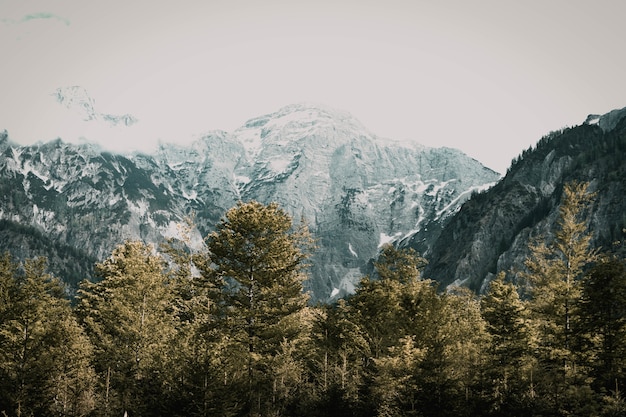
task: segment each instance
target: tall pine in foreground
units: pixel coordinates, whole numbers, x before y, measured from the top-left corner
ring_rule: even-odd
[[[176,317],[172,310],[173,295],[167,278],[164,259],[153,253],[152,247],[137,241],[127,241],[115,249],[109,258],[95,266],[102,279],[99,283],[84,282],[79,293],[78,313],[95,347],[94,362],[100,380],[103,397],[99,406],[100,412],[105,415],[142,414],[158,415],[166,411],[163,394],[170,383],[171,376],[167,371],[173,368],[169,362],[173,359],[172,344],[176,327]]]
[[[213,233],[208,236],[207,243],[215,274],[227,283],[225,302],[228,306],[224,319],[228,324],[230,344],[225,348],[230,359],[229,366],[237,368],[227,372],[239,376],[242,387],[245,391],[243,411],[251,415],[262,415],[275,414],[285,407],[299,389],[303,370],[297,355],[306,327],[304,321],[307,298],[303,291],[302,283],[305,278],[304,270],[311,245],[311,238],[305,225],[294,228],[291,217],[275,203],[266,205],[254,201],[240,204],[228,211]]]
[[[549,244],[543,242],[531,246],[532,256],[525,262],[529,272],[527,278],[531,285],[531,306],[533,322],[538,335],[537,354],[541,373],[538,377],[539,388],[544,394],[545,406],[565,412],[581,406],[589,392],[589,388],[585,379],[585,370],[577,364],[574,346],[575,326],[579,317],[577,308],[581,293],[581,279],[586,265],[593,261],[595,255],[589,245],[591,238],[586,217],[586,207],[592,202],[593,196],[589,191],[587,183],[570,182],[564,186],[554,241]]]

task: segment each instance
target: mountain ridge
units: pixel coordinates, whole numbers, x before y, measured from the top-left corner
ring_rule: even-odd
[[[591,191],[597,194],[588,216],[593,248],[609,252],[623,251],[623,244],[615,246],[614,242],[626,242],[626,203],[623,198],[626,192],[626,108],[612,111],[602,116],[592,115],[580,125],[551,132],[543,137],[535,146],[524,151],[513,162],[507,173],[494,187],[469,199],[444,227],[441,233],[431,246],[430,262],[424,273],[440,282],[442,286],[465,285],[478,292],[484,292],[492,278],[500,272],[506,273],[509,279],[517,281],[525,267],[523,262],[530,254],[528,244],[534,239],[542,239],[548,243],[554,239],[562,190],[568,181],[589,182]],[[420,250],[421,244],[414,240],[403,244]]]
[[[100,150],[89,145],[73,145],[59,140],[27,146],[10,143],[7,135],[0,143],[0,177],[4,195],[0,203],[0,218],[30,226],[71,247],[87,248],[89,256],[101,259],[109,254],[115,245],[128,238],[139,239],[157,244],[167,238],[176,237],[177,224],[192,215],[196,224],[194,241],[199,244],[226,211],[240,200],[257,200],[263,203],[277,202],[297,220],[305,218],[318,242],[319,249],[313,256],[312,278],[305,284],[315,300],[326,301],[351,292],[384,242],[407,236],[422,223],[439,222],[454,212],[473,190],[495,182],[500,176],[461,152],[447,148],[407,147],[395,142],[378,138],[349,114],[308,105],[298,104],[284,107],[277,112],[251,119],[232,133],[216,131],[205,134],[190,145],[162,144],[153,153],[122,154]]]

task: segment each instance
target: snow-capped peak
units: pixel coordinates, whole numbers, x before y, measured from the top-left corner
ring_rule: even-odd
[[[296,140],[327,129],[338,130],[346,133],[345,138],[364,136],[371,137],[373,136],[361,123],[348,112],[333,109],[323,105],[307,103],[299,103],[286,106],[273,113],[251,119],[233,133],[244,145],[250,159],[254,159],[258,154],[264,142],[280,136],[284,142],[286,133],[289,140]]]
[[[78,114],[83,121],[101,120],[110,126],[124,126],[128,127],[138,122],[136,118],[129,114],[119,115],[113,115],[96,111],[95,104],[95,100],[90,96],[85,88],[81,86],[68,86],[66,87],[59,87],[52,95],[58,103],[62,105],[71,111]]]

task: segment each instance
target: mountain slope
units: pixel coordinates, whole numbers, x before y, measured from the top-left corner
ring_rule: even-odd
[[[626,109],[611,112],[603,116],[591,116],[581,125],[552,133],[544,137],[535,148],[523,152],[499,183],[487,191],[473,196],[448,222],[433,245],[428,257],[431,262],[424,273],[446,285],[466,285],[477,291],[483,291],[493,275],[506,270],[514,277],[523,267],[523,261],[529,255],[528,244],[531,239],[541,237],[551,241],[553,237],[563,185],[572,180],[590,182],[591,191],[598,193],[589,214],[593,246],[605,250],[616,250],[612,242],[623,241],[626,224],[626,135]],[[419,248],[421,243],[413,240],[406,245]]]
[[[296,219],[305,218],[318,242],[318,249],[314,255],[312,277],[306,284],[314,300],[326,300],[351,291],[382,243],[396,239],[408,239],[427,225],[436,231],[471,193],[493,184],[500,176],[457,150],[401,144],[374,136],[349,114],[318,106],[300,104],[285,107],[274,113],[252,119],[234,132],[211,132],[187,147],[165,144],[152,154],[119,155],[102,151],[90,145],[71,145],[60,140],[29,146],[19,146],[10,142],[6,133],[0,137],[0,219],[32,228],[54,242],[81,250],[88,257],[101,259],[109,254],[115,245],[128,238],[139,239],[157,244],[166,238],[178,236],[177,225],[187,216],[193,216],[197,227],[191,238],[197,246],[223,214],[239,200],[276,201]],[[436,233],[424,242],[429,245]]]

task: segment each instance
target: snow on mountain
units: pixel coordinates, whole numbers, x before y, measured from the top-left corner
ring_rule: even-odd
[[[314,279],[307,284],[317,298],[326,299],[337,294],[337,289],[352,290],[367,271],[369,260],[376,256],[383,235],[387,243],[414,235],[424,223],[444,221],[447,215],[453,213],[470,195],[472,190],[494,183],[500,176],[459,151],[445,148],[435,149],[383,139],[373,134],[348,113],[310,104],[297,104],[285,107],[274,113],[252,119],[232,134],[246,149],[246,155],[235,168],[235,177],[246,180],[238,183],[242,200],[276,201],[297,219],[304,217],[318,240],[319,249],[312,258]]]
[[[128,127],[133,125],[139,121],[130,114],[119,115],[115,115],[103,113],[96,111],[95,101],[88,93],[85,88],[78,86],[59,87],[52,95],[57,102],[76,114],[84,121],[100,121],[109,126],[124,126]]]
[[[301,103],[284,107],[274,113],[258,117],[247,121],[245,125],[235,131],[234,135],[245,147],[249,159],[255,160],[262,149],[270,144],[275,146],[288,145],[293,142],[311,135],[314,132],[337,130],[344,132],[353,131],[367,132],[364,126],[348,113],[335,110],[319,105]]]
[[[310,104],[296,104],[250,120],[232,133],[218,131],[208,133],[188,146],[164,144],[152,154],[137,153],[126,155],[104,152],[87,145],[71,145],[60,141],[21,147],[10,143],[5,135],[0,141],[0,176],[6,192],[0,203],[0,218],[33,226],[69,245],[86,249],[101,259],[125,238],[137,238],[156,243],[176,235],[177,224],[192,215],[198,229],[194,233],[196,244],[212,229],[222,215],[239,200],[257,200],[263,203],[277,202],[297,220],[305,218],[319,246],[312,258],[311,279],[305,283],[314,300],[328,300],[352,292],[376,255],[381,243],[397,241],[408,237],[424,239],[426,249],[449,215],[455,212],[474,190],[492,184],[500,176],[457,150],[408,145],[376,137],[348,113]],[[61,104],[81,109],[84,117],[101,117],[82,89],[62,90]]]

